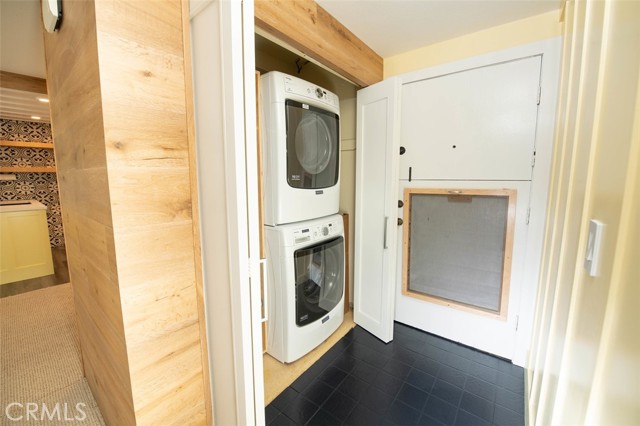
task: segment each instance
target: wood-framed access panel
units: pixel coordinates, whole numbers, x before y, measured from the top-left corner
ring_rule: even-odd
[[[406,188],[404,192],[404,216],[405,220],[403,244],[402,295],[463,310],[506,320],[507,316],[515,219],[516,189],[452,189]]]

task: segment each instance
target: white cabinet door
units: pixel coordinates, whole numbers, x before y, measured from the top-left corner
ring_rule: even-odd
[[[400,177],[408,180],[411,167],[411,179],[448,180],[531,180],[536,133],[541,67],[541,56],[535,56],[446,74],[403,84],[401,107],[401,145],[406,148],[407,154],[400,159]]]
[[[365,329],[385,342],[393,340],[393,330],[395,295],[397,228],[397,167],[399,156],[399,148],[397,130],[398,98],[398,83],[396,79],[390,79],[359,91],[357,98],[356,200],[354,276],[354,321]]]

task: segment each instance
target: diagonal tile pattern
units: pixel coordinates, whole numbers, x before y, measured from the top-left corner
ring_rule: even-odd
[[[388,344],[383,343],[359,327],[352,330],[298,379],[265,408],[266,422],[269,426],[292,425],[404,425],[515,426],[524,425],[524,370],[507,361],[427,333],[396,323],[394,341]]]

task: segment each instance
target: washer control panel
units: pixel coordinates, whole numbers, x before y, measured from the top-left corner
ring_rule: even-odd
[[[336,235],[341,231],[337,221],[331,221],[326,223],[316,224],[311,226],[299,228],[293,231],[294,244],[300,244],[325,239],[334,235]]]

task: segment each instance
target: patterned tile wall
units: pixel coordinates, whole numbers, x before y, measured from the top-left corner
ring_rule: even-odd
[[[50,243],[52,247],[61,247],[65,245],[56,173],[15,173],[16,181],[0,181],[0,200],[20,200],[35,199],[47,206],[47,216],[49,231]],[[50,123],[31,122],[0,119],[0,140],[48,143],[53,144]],[[6,147],[2,146],[0,150],[0,166],[37,167],[55,166],[53,150],[38,148]]]

